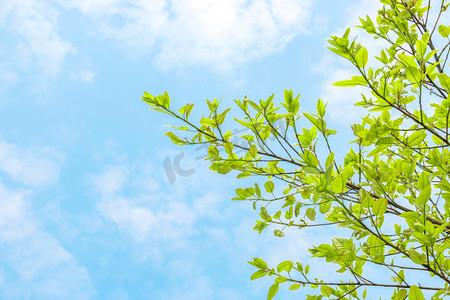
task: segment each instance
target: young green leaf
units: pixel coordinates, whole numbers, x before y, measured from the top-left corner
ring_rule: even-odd
[[[277,293],[279,289],[279,283],[274,283],[270,288],[268,292],[267,300],[269,300],[273,299],[273,298]]]
[[[316,212],[315,209],[311,208],[307,208],[306,212],[306,216],[312,221],[314,221],[316,216]]]
[[[260,269],[266,269],[267,267],[267,263],[263,260],[259,258],[253,258],[255,259],[251,262],[249,261],[248,263]]]
[[[445,38],[447,38],[450,34],[450,26],[442,25],[441,24],[438,28],[438,30],[441,36]]]
[[[268,271],[266,270],[260,270],[256,271],[256,272],[252,274],[251,279],[252,280],[264,277],[266,274],[267,276]]]
[[[365,47],[361,47],[358,51],[355,56],[355,61],[357,66],[361,68],[365,68],[368,62],[368,53],[366,48]]]
[[[372,208],[374,215],[380,216],[384,214],[386,211],[388,202],[386,198],[381,198],[379,199],[373,203]]]
[[[422,80],[422,72],[418,69],[417,68],[408,66],[407,68],[406,66],[405,72],[406,78],[412,83],[417,84],[421,84]]]
[[[264,185],[265,188],[267,193],[272,193],[274,190],[274,183],[271,181],[267,181]]]
[[[409,294],[408,293],[409,300],[425,300],[424,296],[421,290],[416,286],[414,285],[410,287]]]
[[[320,289],[323,296],[327,297],[331,296],[333,289],[330,287],[326,285],[322,285]]]
[[[318,114],[322,119],[325,115],[325,106],[322,100],[320,98],[317,102],[317,112]]]

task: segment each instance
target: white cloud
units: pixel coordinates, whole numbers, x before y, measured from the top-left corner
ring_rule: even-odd
[[[79,70],[81,71],[71,73],[72,78],[82,80],[80,81],[87,82],[92,82],[94,79],[97,73],[91,70]]]
[[[133,186],[132,182],[139,182],[145,169],[141,168],[135,169],[131,172],[128,167],[117,165],[111,165],[105,167],[102,173],[90,178],[100,197],[97,207],[105,220],[114,223],[120,231],[129,236],[139,243],[150,243],[154,245],[154,251],[158,252],[160,243],[170,242],[171,248],[184,245],[188,237],[194,233],[193,224],[202,217],[219,218],[223,217],[218,213],[219,202],[222,198],[219,194],[210,192],[193,200],[192,205],[184,202],[184,197],[180,198],[162,193],[157,190],[158,185],[153,185],[152,190],[145,186],[145,181],[140,181],[141,186]],[[131,196],[124,191],[132,189]]]
[[[293,229],[287,233],[287,237],[282,239],[273,236],[273,228],[268,229],[260,235],[252,229],[258,214],[253,211],[249,202],[233,202],[226,198],[233,193],[234,182],[231,174],[224,176],[216,175],[206,168],[206,164],[198,161],[195,174],[187,178],[178,178],[173,186],[166,183],[161,170],[153,168],[147,163],[136,161],[136,163],[121,162],[121,164],[105,166],[101,172],[89,178],[99,197],[97,207],[105,223],[114,225],[127,240],[126,247],[131,250],[138,263],[150,262],[150,268],[157,270],[161,265],[167,273],[167,286],[161,286],[153,290],[160,299],[246,299],[246,296],[265,294],[268,287],[264,281],[252,284],[252,291],[238,292],[225,284],[215,285],[216,280],[220,280],[220,276],[210,271],[212,263],[218,269],[225,269],[236,274],[245,274],[241,277],[247,280],[253,270],[246,262],[254,256],[264,258],[273,266],[287,259],[303,261],[308,255],[307,250],[311,243],[318,244],[329,241],[332,233],[328,228],[310,233]],[[185,282],[174,289],[172,282]],[[167,293],[169,285],[171,293]],[[147,183],[152,183],[150,189]]]
[[[71,253],[67,252],[52,234],[44,230],[42,224],[35,215],[28,199],[35,192],[30,190],[13,191],[4,186],[0,180],[0,250],[0,264],[8,269],[0,271],[0,298],[11,299],[60,299],[69,297],[79,299],[88,299],[94,291],[87,271],[81,267]],[[49,148],[43,147],[31,150],[20,148],[15,145],[0,140],[0,171],[23,185],[42,188],[55,183],[58,178],[62,158],[60,154]]]
[[[352,123],[359,122],[360,118],[367,112],[363,109],[359,107],[355,107],[353,104],[362,100],[361,93],[367,92],[367,89],[360,87],[338,87],[331,85],[339,80],[350,79],[355,74],[346,69],[338,69],[330,74],[323,84],[322,98],[327,102],[327,115],[331,117],[334,120],[346,123]]]
[[[61,38],[57,32],[57,21],[58,13],[54,8],[43,1],[31,0],[3,0],[0,5],[0,29],[11,36],[12,43],[6,45],[8,48],[6,55],[6,60],[16,69],[29,70],[30,67],[36,67],[45,75],[55,75],[60,71],[67,55],[74,52],[74,48],[66,41]]]
[[[19,81],[19,75],[13,71],[5,69],[4,69],[0,71],[0,81],[7,87],[14,85]]]
[[[61,154],[49,148],[43,147],[31,150],[20,148],[13,144],[8,143],[4,141],[0,141],[0,170],[2,171],[15,180],[26,185],[36,187],[46,187],[55,182],[59,176],[60,166],[63,159]]]
[[[120,41],[131,53],[150,53],[154,55],[154,62],[163,69],[193,65],[203,65],[212,66],[217,69],[227,70],[245,62],[279,51],[296,35],[307,32],[307,26],[310,20],[311,0],[298,1],[254,0],[249,1],[241,0],[218,1],[206,0],[124,1],[104,0],[102,1],[68,1],[60,2],[65,6],[75,8],[92,17],[93,24],[101,34]]]
[[[8,299],[61,299],[65,298],[78,299],[88,299],[94,292],[88,273],[76,260],[71,253],[67,252],[53,235],[43,230],[41,225],[32,212],[30,206],[26,200],[29,196],[30,192],[11,192],[0,183],[0,230],[1,265],[11,270],[1,272],[0,289],[1,298]]]

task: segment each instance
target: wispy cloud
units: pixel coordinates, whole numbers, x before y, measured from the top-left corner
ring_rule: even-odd
[[[82,81],[85,82],[92,82],[94,79],[97,73],[91,70],[86,70],[84,69],[77,72],[71,72],[71,74],[70,74],[73,79],[77,79]]]
[[[49,76],[57,74],[61,69],[68,54],[75,51],[72,45],[58,34],[58,13],[56,9],[44,1],[30,0],[5,0],[0,3],[0,31],[4,37],[0,46],[2,50],[5,61],[1,62],[12,72],[17,71],[28,71],[33,68],[37,68],[42,75]]]
[[[12,178],[22,184],[29,186],[43,188],[55,183],[59,175],[60,167],[63,157],[60,153],[48,147],[39,147],[32,149],[21,148],[13,144],[4,141],[0,141],[0,170],[2,171]]]
[[[62,155],[49,147],[25,148],[4,141],[0,141],[0,265],[0,299],[65,299],[69,298],[84,299],[90,298],[95,292],[86,269],[80,265],[75,257],[63,247],[57,238],[50,232],[46,230],[31,201],[42,188],[48,188],[58,180],[60,170],[63,159]],[[14,188],[9,187],[11,181],[15,181],[14,186],[22,186],[22,188]]]
[[[177,245],[183,245],[186,240],[194,231],[193,226],[195,222],[202,218],[222,218],[218,212],[222,197],[217,193],[209,191],[204,195],[193,200],[191,204],[185,203],[186,197],[179,198],[175,196],[182,191],[178,187],[173,194],[162,193],[154,183],[159,181],[154,174],[149,178],[153,183],[153,189],[148,187],[142,178],[145,171],[141,168],[133,168],[129,165],[109,165],[104,168],[102,173],[91,177],[91,182],[100,196],[100,200],[97,206],[100,212],[106,221],[116,224],[119,230],[133,238],[137,243],[150,242],[156,246],[169,240],[172,248]],[[138,181],[139,185],[132,185]],[[126,193],[127,189],[132,192]]]
[[[62,5],[75,8],[92,18],[94,27],[103,35],[120,41],[126,49],[134,53],[150,53],[154,58],[154,62],[163,69],[193,65],[204,65],[223,70],[233,68],[239,64],[279,51],[296,35],[308,31],[312,0],[298,1],[253,0],[249,1],[238,0],[220,1],[207,0],[203,1],[189,0],[139,1],[126,1],[104,0],[102,1],[64,1]]]
[[[65,298],[78,299],[89,299],[94,292],[88,273],[77,261],[72,254],[65,250],[56,238],[50,233],[44,230],[34,214],[28,200],[32,194],[28,191],[11,191],[0,182],[0,229],[0,243],[1,249],[0,266],[0,294],[3,299],[61,299]]]
[[[167,277],[164,284],[156,286],[152,289],[152,294],[162,299],[244,299],[266,293],[267,285],[263,282],[255,284],[254,290],[238,291],[223,281],[222,276],[227,277],[230,272],[238,275],[243,280],[248,280],[253,269],[245,263],[254,256],[262,257],[275,267],[279,262],[289,259],[296,261],[305,258],[311,242],[317,245],[330,239],[330,232],[312,232],[290,230],[286,239],[280,239],[273,235],[274,228],[270,228],[261,235],[252,230],[257,214],[248,202],[234,202],[229,200],[234,193],[234,186],[240,182],[232,179],[232,173],[222,177],[207,169],[207,164],[197,160],[195,166],[197,170],[190,178],[180,178],[172,185],[166,182],[161,165],[158,169],[139,159],[134,162],[122,161],[116,164],[110,164],[103,167],[102,171],[89,177],[98,198],[96,206],[104,223],[113,224],[127,241],[127,251],[133,254],[138,263],[150,264],[149,268],[158,271],[158,266],[164,266],[164,273]],[[223,274],[217,274],[210,268],[222,270]],[[173,282],[184,282],[173,289]],[[185,163],[193,159],[188,154]]]
[[[362,87],[336,87],[331,85],[335,82],[348,79],[352,76],[359,75],[350,62],[330,51],[324,55],[321,62],[316,66],[314,70],[325,75],[320,88],[321,92],[321,98],[328,103],[327,110],[329,115],[334,121],[348,125],[353,122],[357,122],[363,114],[367,113],[364,109],[354,106],[354,103],[361,101],[361,93],[366,93],[368,90]],[[385,45],[381,39],[375,40],[362,29],[355,28],[355,26],[360,24],[359,17],[365,18],[368,14],[374,21],[376,16],[377,11],[382,7],[378,0],[364,0],[348,7],[346,11],[347,15],[347,22],[344,26],[336,30],[332,35],[341,36],[349,26],[351,29],[351,37],[358,35],[357,41],[362,43],[368,50],[369,56],[369,64],[377,63],[371,57],[380,55],[378,54]]]

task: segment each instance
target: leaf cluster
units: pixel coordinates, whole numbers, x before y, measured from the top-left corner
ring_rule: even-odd
[[[143,98],[153,109],[167,114],[183,122],[184,126],[175,129],[190,132],[191,136],[182,138],[171,132],[166,133],[176,145],[207,144],[210,169],[220,174],[236,173],[237,178],[254,178],[253,185],[236,189],[235,201],[250,201],[260,217],[253,228],[260,233],[271,226],[276,237],[285,238],[288,228],[304,230],[313,227],[327,227],[344,228],[342,237],[335,237],[329,243],[310,247],[310,255],[338,266],[337,280],[332,282],[310,277],[309,265],[303,266],[301,262],[283,261],[276,268],[268,266],[261,257],[248,262],[259,269],[251,276],[251,280],[267,276],[275,277],[267,298],[272,299],[278,291],[280,284],[290,283],[290,289],[295,290],[307,286],[317,289],[316,295],[309,295],[307,299],[366,299],[368,287],[392,290],[392,299],[425,299],[426,290],[433,293],[433,299],[442,299],[450,294],[450,178],[449,126],[450,112],[450,77],[445,73],[450,47],[450,27],[439,23],[449,4],[443,0],[438,8],[437,17],[431,21],[430,4],[417,0],[381,0],[381,7],[374,22],[370,17],[360,18],[360,27],[368,34],[389,44],[375,58],[379,67],[371,68],[368,50],[355,40],[350,39],[350,28],[341,37],[333,36],[329,39],[330,50],[350,62],[360,74],[333,84],[344,87],[363,86],[367,91],[356,104],[369,111],[359,124],[351,124],[354,139],[343,159],[336,159],[331,145],[336,131],[328,127],[326,120],[326,104],[319,99],[314,113],[303,112],[300,108],[300,95],[295,96],[291,90],[285,90],[280,106],[273,95],[255,102],[246,97],[235,102],[243,117],[233,119],[247,133],[239,135],[223,128],[229,109],[220,110],[220,100],[207,101],[209,115],[194,123],[188,119],[194,104],[188,104],[175,112],[170,106],[170,99],[167,93],[157,96],[145,93]],[[391,281],[371,277],[366,270],[367,264],[391,274]],[[417,279],[421,276],[434,277],[433,285],[422,285]]]

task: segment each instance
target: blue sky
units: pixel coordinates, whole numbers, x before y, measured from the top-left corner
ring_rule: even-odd
[[[167,90],[174,106],[179,107],[188,102],[196,103],[196,117],[205,112],[204,99],[223,98],[223,106],[231,106],[234,98],[267,98],[272,92],[280,96],[286,88],[302,94],[301,107],[307,111],[313,109],[318,98],[329,102],[328,109],[332,127],[344,131],[361,115],[351,104],[358,99],[359,91],[336,89],[330,84],[351,75],[351,67],[326,50],[326,38],[356,23],[358,16],[373,14],[378,6],[377,1],[251,0],[135,0],[81,0],[1,0],[0,6],[0,207],[0,299],[264,299],[270,283],[264,280],[249,281],[254,268],[245,263],[254,256],[263,257],[273,265],[283,260],[306,260],[308,246],[330,240],[330,232],[290,231],[285,239],[276,238],[269,230],[259,236],[252,228],[257,217],[249,203],[233,202],[234,189],[244,184],[230,176],[220,176],[209,171],[207,163],[198,158],[204,150],[173,145],[166,137],[164,124],[173,124],[166,116],[148,110],[148,106],[140,100],[143,90],[158,95]],[[177,176],[171,185],[168,175],[174,159],[183,152],[182,169],[192,169],[191,176]],[[290,292],[282,288],[278,299],[303,298],[305,291]],[[349,137],[345,132],[334,143],[338,153],[346,150]],[[370,51],[379,47],[369,38],[361,37]],[[326,276],[329,271],[322,268],[318,273]]]

